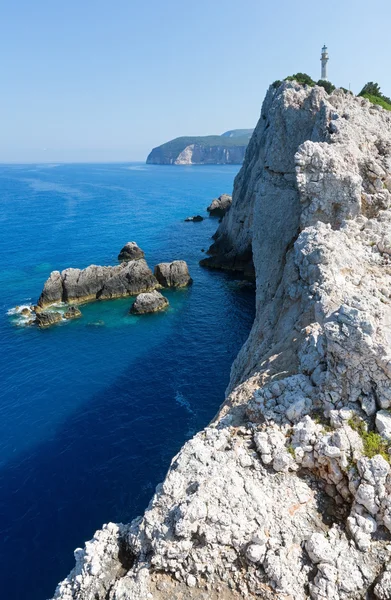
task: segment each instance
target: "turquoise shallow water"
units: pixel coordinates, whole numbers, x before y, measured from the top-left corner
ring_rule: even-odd
[[[157,483],[163,478],[170,461],[184,441],[209,422],[223,400],[232,361],[247,336],[254,316],[254,292],[237,286],[232,276],[201,269],[198,264],[218,223],[209,217],[200,223],[184,223],[185,216],[204,213],[211,198],[231,190],[237,167],[219,166],[182,168],[122,164],[114,165],[68,165],[0,166],[0,528],[0,596],[12,600],[40,600],[52,595],[56,583],[73,567],[73,549],[83,544],[103,522],[131,520],[145,508]],[[195,283],[189,289],[167,292],[171,307],[164,313],[142,317],[128,316],[131,299],[92,303],[82,308],[83,318],[43,331],[21,326],[7,313],[12,307],[36,301],[50,270],[99,264],[117,264],[117,254],[124,243],[135,239],[145,252],[149,265],[180,258],[186,260]]]

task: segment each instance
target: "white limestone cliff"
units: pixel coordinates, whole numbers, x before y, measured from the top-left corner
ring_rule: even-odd
[[[128,525],[106,525],[83,550],[76,550],[76,569],[57,587],[56,600],[166,600],[262,598],[269,600],[348,600],[370,598],[391,599],[391,471],[388,452],[391,412],[391,113],[337,89],[330,97],[322,88],[306,88],[291,82],[269,89],[241,171],[236,178],[232,205],[219,227],[213,255],[220,266],[241,266],[252,257],[257,287],[257,312],[252,331],[233,366],[226,400],[213,423],[188,442],[174,459],[164,482],[159,486],[144,515]]]

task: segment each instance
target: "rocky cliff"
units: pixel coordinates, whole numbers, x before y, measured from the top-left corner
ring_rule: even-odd
[[[147,164],[179,165],[204,164],[242,164],[247,146],[253,130],[231,130],[219,136],[203,136],[183,137],[177,138],[153,149],[147,158]]]
[[[76,568],[57,588],[56,599],[159,600],[264,598],[270,600],[342,600],[368,598],[391,599],[391,473],[390,469],[391,409],[391,113],[338,90],[330,96],[321,88],[306,88],[290,82],[268,92],[242,168],[235,181],[233,203],[219,227],[215,257],[222,263],[252,261],[257,284],[257,312],[251,334],[233,365],[226,400],[213,423],[186,444],[172,462],[165,480],[158,488],[145,514],[128,525],[105,525],[83,549],[76,550]]]

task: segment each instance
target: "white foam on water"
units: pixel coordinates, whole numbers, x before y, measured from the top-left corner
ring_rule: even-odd
[[[7,313],[7,315],[13,315],[20,314],[21,317],[26,318],[28,318],[24,315],[21,315],[22,310],[27,309],[25,308],[30,309],[31,304],[24,304],[17,306],[8,310]]]

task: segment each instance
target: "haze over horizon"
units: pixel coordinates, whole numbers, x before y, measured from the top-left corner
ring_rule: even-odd
[[[12,4],[3,2],[0,29],[0,47],[3,58],[0,109],[3,120],[0,147],[0,162],[81,162],[144,161],[151,148],[178,136],[219,134],[231,129],[255,127],[268,84],[299,71],[306,72],[316,80],[320,78],[320,53],[324,42],[330,50],[329,79],[337,86],[350,87],[357,94],[367,81],[377,81],[386,95],[391,95],[391,83],[385,55],[379,52],[379,40],[387,39],[391,7],[385,0],[375,0],[369,9],[364,0],[330,0],[327,4],[305,0],[298,6],[285,0],[267,5],[256,0],[244,0],[240,5],[232,0],[198,1],[194,5],[172,0],[164,4],[155,0],[143,4],[117,0],[110,3],[90,0],[55,3],[45,0],[19,0]]]

